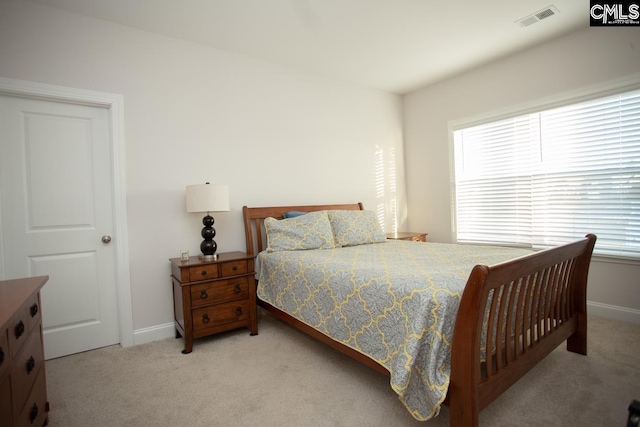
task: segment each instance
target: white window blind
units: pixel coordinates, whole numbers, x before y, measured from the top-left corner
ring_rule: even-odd
[[[640,90],[454,131],[456,218],[457,241],[462,242],[512,244],[535,247],[543,247],[568,242],[592,232],[598,236],[595,253],[640,258]]]

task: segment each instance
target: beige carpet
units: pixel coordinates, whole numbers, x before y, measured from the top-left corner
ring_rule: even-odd
[[[51,405],[50,427],[94,426],[433,426],[449,426],[448,408],[444,407],[439,416],[428,422],[418,422],[410,416],[389,386],[388,379],[286,325],[265,312],[260,311],[259,335],[251,337],[245,328],[196,341],[192,354],[182,355],[182,340],[172,338],[125,349],[113,346],[46,362],[49,400]],[[480,424],[487,426],[625,426],[630,402],[640,398],[640,326],[591,317],[589,327],[589,356],[568,353],[562,345],[508,391],[481,413]]]

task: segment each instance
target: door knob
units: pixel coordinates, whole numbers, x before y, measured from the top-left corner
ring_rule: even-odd
[[[106,244],[110,243],[111,239],[111,236],[107,235],[103,235],[101,241],[102,239],[102,242]]]

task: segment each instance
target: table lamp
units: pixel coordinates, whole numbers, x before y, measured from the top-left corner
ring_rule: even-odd
[[[208,182],[205,184],[190,185],[186,187],[186,210],[191,213],[196,212],[207,212],[202,221],[204,226],[201,231],[201,235],[204,239],[200,246],[202,256],[205,260],[210,259],[216,259],[217,244],[213,239],[217,233],[213,227],[214,220],[209,212],[222,212],[229,211],[229,205],[228,186],[211,184]]]

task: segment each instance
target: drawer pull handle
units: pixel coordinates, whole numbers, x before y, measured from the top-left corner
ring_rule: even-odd
[[[23,322],[21,320],[15,327],[15,335],[16,339],[20,338],[23,334],[25,330],[25,326]]]
[[[206,276],[207,275],[207,271],[205,270],[204,269],[201,273],[202,276]]]
[[[37,404],[33,403],[35,404],[31,407],[29,414],[30,423],[32,424],[37,418],[38,414],[38,409]]]
[[[237,271],[238,270],[238,266],[234,265],[232,268],[233,271]]]
[[[236,293],[236,294],[241,292],[241,289],[240,284],[235,284],[234,289],[234,293]]]
[[[242,307],[237,307],[235,311],[236,316],[241,316],[243,314]]]
[[[39,309],[37,304],[33,304],[30,309],[31,317],[35,317],[38,313]]]
[[[206,290],[202,290],[200,296],[201,299],[207,299],[208,297],[207,291]]]
[[[26,365],[27,373],[30,374],[33,370],[35,366],[35,360],[32,355],[27,362]]]
[[[209,318],[208,314],[204,313],[202,318],[202,322],[205,323],[205,324],[210,322],[210,318]]]
[[[0,347],[0,364],[1,366],[4,361],[4,351],[2,347]]]

